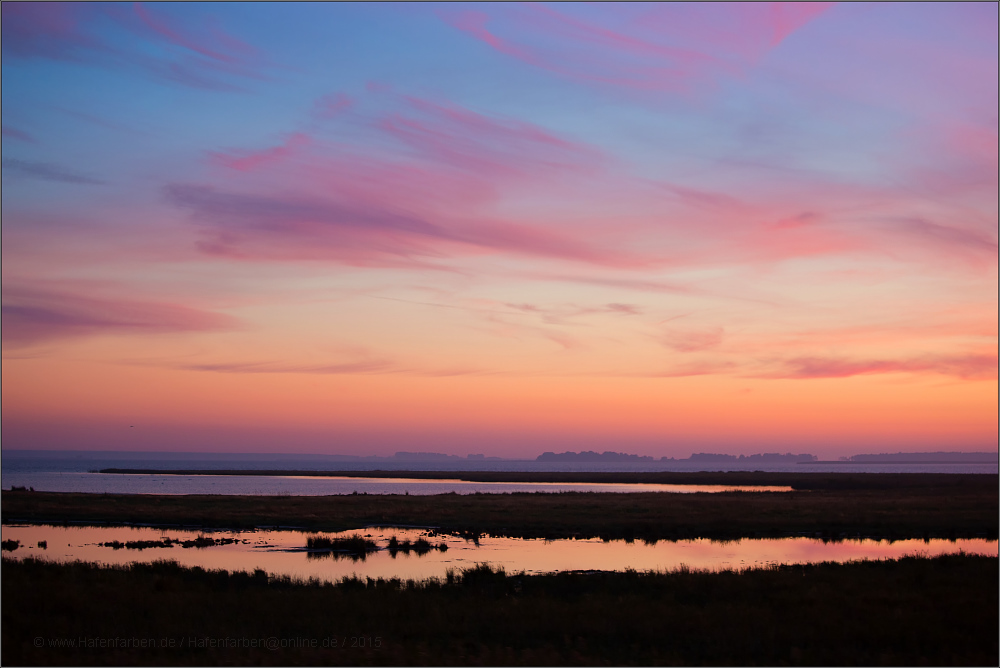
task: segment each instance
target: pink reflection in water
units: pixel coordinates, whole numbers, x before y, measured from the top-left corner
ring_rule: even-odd
[[[333,536],[367,535],[383,548],[392,536],[412,541],[424,536],[434,547],[443,541],[450,549],[421,555],[398,552],[394,558],[385,548],[359,560],[329,556],[319,558],[302,551],[309,533],[265,530],[240,532],[226,531],[206,532],[166,528],[94,527],[70,527],[3,525],[3,540],[18,540],[22,547],[3,556],[17,558],[30,556],[62,562],[80,560],[110,564],[122,564],[170,559],[183,565],[214,569],[253,571],[259,568],[271,573],[306,579],[337,580],[345,576],[412,579],[443,578],[449,568],[457,570],[486,562],[512,572],[525,571],[533,573],[575,570],[671,570],[682,566],[706,570],[740,569],[771,564],[894,558],[915,554],[931,556],[961,551],[978,554],[998,555],[998,541],[985,539],[876,541],[868,539],[826,543],[814,538],[745,539],[726,543],[702,539],[650,544],[595,539],[554,541],[483,537],[477,545],[464,539],[415,529],[374,528],[322,535]],[[237,539],[237,543],[203,548],[155,547],[141,550],[113,549],[98,543],[171,539],[192,540],[201,535]],[[36,547],[39,541],[47,541],[47,549]]]
[[[606,492],[627,493],[650,492],[685,493],[760,492],[792,492],[792,486],[704,485],[686,484],[561,482],[557,483],[505,482],[479,482],[460,479],[412,478],[382,478],[335,476],[268,476],[281,479],[293,480],[334,481],[337,485],[332,493],[347,493],[341,490],[349,489],[364,492],[386,494],[405,492],[413,494],[435,494],[453,492],[461,494],[488,493],[541,492]],[[371,486],[378,490],[387,489],[391,491],[368,491]]]

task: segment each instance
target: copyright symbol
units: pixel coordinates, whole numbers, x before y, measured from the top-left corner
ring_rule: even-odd
[[[40,648],[43,647],[44,643],[44,639],[41,637],[35,637],[33,643],[36,648]]]
[[[278,649],[278,639],[274,636],[267,638],[265,644],[266,648],[272,651]]]

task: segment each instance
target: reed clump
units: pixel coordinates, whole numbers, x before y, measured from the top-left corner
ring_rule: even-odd
[[[184,548],[201,548],[238,543],[241,539],[229,537],[216,538],[204,535],[200,535],[193,539],[184,539],[164,537],[159,539],[153,540],[120,541],[116,540],[97,543],[103,547],[109,547],[115,550],[123,549],[134,550],[141,550],[155,548],[170,548],[177,546]]]
[[[346,537],[340,536],[335,537],[321,536],[308,536],[306,543],[309,550],[320,550],[344,552],[358,554],[365,554],[379,550],[377,544],[373,541],[358,534],[354,534]]]
[[[399,540],[397,536],[393,536],[388,540],[387,549],[391,556],[395,557],[397,553],[409,554],[411,551],[420,556],[424,555],[435,549],[443,552],[448,550],[448,545],[444,542],[434,545],[423,537],[418,538],[414,541],[406,540]]]

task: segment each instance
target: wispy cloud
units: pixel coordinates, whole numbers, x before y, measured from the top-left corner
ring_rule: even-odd
[[[571,173],[578,174],[584,170],[593,170],[603,159],[600,152],[592,147],[560,137],[537,125],[519,120],[486,116],[455,104],[405,96],[406,108],[382,119],[378,124],[379,128],[429,158],[484,177],[513,176],[536,178],[542,174]]]
[[[13,176],[80,185],[104,185],[104,181],[92,177],[52,163],[28,161],[12,158],[3,158],[2,167],[4,176]]]
[[[360,360],[322,364],[308,363],[300,364],[284,362],[218,362],[168,364],[170,368],[192,371],[233,374],[296,374],[319,375],[395,375],[425,377],[440,377],[478,375],[489,372],[478,369],[462,367],[428,368],[405,365],[386,359],[366,359]]]
[[[998,242],[996,237],[977,229],[967,229],[941,224],[921,218],[905,218],[889,222],[896,230],[906,236],[917,239],[922,242],[937,247],[947,246],[972,251],[987,253],[995,256],[998,250]]]
[[[343,92],[339,92],[323,96],[315,101],[312,110],[312,115],[319,120],[330,120],[348,111],[355,105],[355,101],[349,96]]]
[[[702,351],[718,347],[722,343],[724,336],[724,330],[720,327],[700,330],[692,330],[670,329],[661,336],[661,342],[667,347],[676,351],[685,353]]]
[[[309,145],[311,139],[303,133],[292,133],[280,145],[256,151],[209,152],[210,157],[213,161],[228,168],[244,172],[253,171],[262,167],[278,162],[291,156],[300,149]]]
[[[212,21],[200,22],[195,26],[174,22],[159,8],[136,3],[132,5],[105,3],[46,2],[42,3],[3,3],[2,49],[5,56],[15,58],[41,58],[73,62],[114,69],[133,70],[195,88],[226,91],[239,90],[238,80],[261,79],[269,64],[256,48],[227,33]],[[145,45],[128,44],[108,39],[105,30],[110,24],[136,39],[145,40]],[[158,48],[161,52],[153,54],[147,46]]]
[[[446,22],[508,56],[566,78],[603,85],[688,95],[715,84],[722,78],[742,75],[772,48],[827,9],[831,3],[748,3],[741,5],[684,4],[670,3],[618,13],[631,19],[614,21],[615,27],[541,5],[533,5],[452,12],[444,9],[439,12]]]
[[[774,363],[772,370],[755,373],[751,377],[766,378],[801,379],[841,378],[863,375],[903,373],[938,374],[969,380],[996,380],[998,371],[998,357],[994,354],[969,354],[965,355],[934,355],[897,359],[870,359],[864,360],[833,357],[806,357],[794,358]]]
[[[493,222],[441,225],[405,211],[390,210],[370,202],[341,202],[302,196],[265,196],[219,191],[206,186],[174,183],[165,189],[169,201],[192,212],[206,227],[209,239],[202,243],[204,251],[222,255],[277,259],[332,259],[354,264],[378,263],[384,256],[437,258],[463,254],[461,248],[475,248],[614,266],[648,264],[655,260],[625,252],[591,246],[563,235],[515,223]]]
[[[3,344],[18,347],[47,342],[51,340],[103,334],[133,334],[175,332],[192,332],[233,329],[240,321],[229,315],[192,308],[180,304],[94,297],[74,292],[37,289],[5,285],[3,291]]]
[[[5,137],[32,144],[36,142],[35,138],[28,133],[14,127],[3,125],[2,128],[2,136]]]

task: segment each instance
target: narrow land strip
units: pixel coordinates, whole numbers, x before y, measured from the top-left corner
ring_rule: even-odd
[[[338,477],[384,479],[457,480],[470,482],[632,484],[672,484],[752,486],[789,486],[797,490],[839,489],[884,489],[907,488],[938,489],[996,489],[998,478],[995,474],[900,473],[844,473],[739,471],[697,472],[580,472],[492,471],[347,470],[227,469],[153,469],[108,468],[97,471],[104,474],[171,475]]]
[[[836,489],[768,493],[740,492],[679,494],[659,493],[529,493],[495,494],[292,496],[132,495],[3,491],[2,520],[42,523],[152,523],[237,528],[280,525],[330,531],[354,529],[368,525],[405,525],[436,526],[447,532],[499,535],[528,538],[588,538],[662,540],[697,538],[728,539],[806,535],[836,539],[861,536],[893,539],[998,537],[998,507],[1000,501],[995,476],[975,476],[984,480],[960,486],[948,484],[907,487]]]

